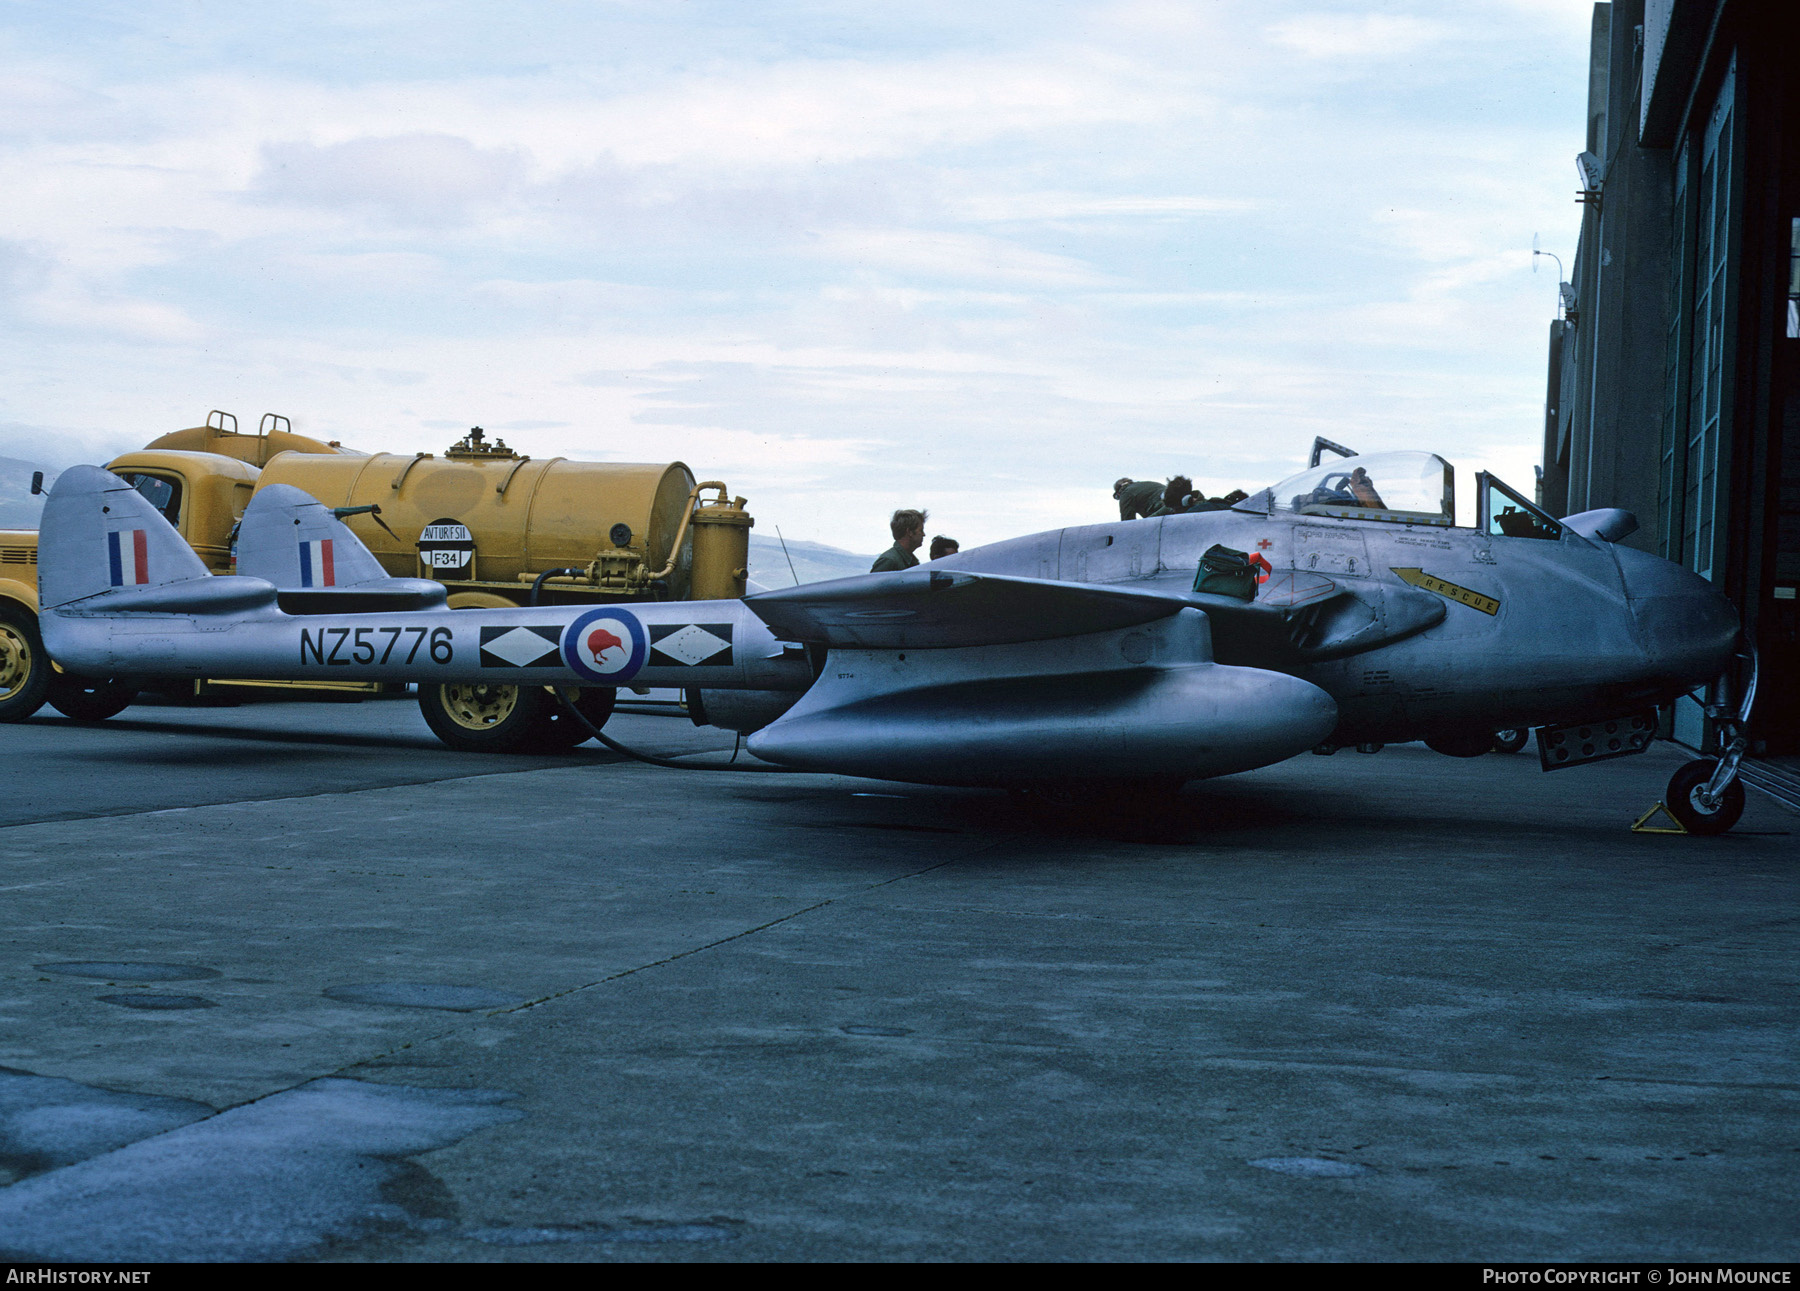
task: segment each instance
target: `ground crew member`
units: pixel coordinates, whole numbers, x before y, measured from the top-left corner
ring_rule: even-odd
[[[1242,490],[1233,490],[1222,497],[1208,499],[1197,493],[1191,495],[1189,504],[1182,509],[1187,512],[1206,512],[1230,509],[1238,502],[1245,500],[1249,496]]]
[[[1141,517],[1146,518],[1166,513],[1163,502],[1166,485],[1153,481],[1134,481],[1128,477],[1122,477],[1114,483],[1113,496],[1119,503],[1121,520],[1130,520]]]
[[[894,541],[893,546],[877,558],[871,568],[871,572],[891,572],[915,567],[920,563],[914,554],[924,540],[928,511],[900,508],[893,513],[890,523],[890,528]]]
[[[933,537],[929,551],[929,559],[934,561],[944,556],[959,553],[960,546],[957,540],[940,535]]]

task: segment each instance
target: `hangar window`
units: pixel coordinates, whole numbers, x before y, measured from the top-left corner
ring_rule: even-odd
[[[1277,485],[1271,491],[1273,509],[1311,515],[1447,526],[1454,523],[1454,488],[1452,467],[1438,455],[1418,452],[1399,452],[1351,457],[1312,468]]]

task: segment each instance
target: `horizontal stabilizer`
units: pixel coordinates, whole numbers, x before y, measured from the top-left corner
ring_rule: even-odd
[[[118,590],[141,596],[150,590],[212,577],[205,565],[151,502],[120,477],[98,466],[70,466],[58,477],[45,502],[40,529],[39,595],[41,608],[48,610]]]
[[[277,597],[276,589],[262,579],[237,576],[208,576],[196,579],[144,588],[116,590],[73,607],[75,612],[100,614],[133,613],[198,614],[238,613],[275,605]]]
[[[1007,644],[1088,634],[1135,626],[1166,617],[1193,603],[1153,593],[1035,579],[920,568],[803,585],[749,596],[745,602],[780,638],[864,649],[945,648]]]

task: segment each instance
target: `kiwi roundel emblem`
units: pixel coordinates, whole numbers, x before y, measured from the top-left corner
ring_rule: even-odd
[[[648,651],[647,635],[640,621],[628,611],[617,607],[604,607],[581,614],[564,631],[561,644],[562,655],[569,668],[584,679],[608,685],[622,684],[637,674],[644,664]]]

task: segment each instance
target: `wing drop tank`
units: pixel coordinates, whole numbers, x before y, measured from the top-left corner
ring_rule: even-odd
[[[1248,770],[1292,757],[1326,739],[1337,721],[1336,704],[1321,688],[1286,674],[1213,662],[1207,618],[1200,610],[1186,609],[1166,619],[1128,629],[1014,644],[906,651],[833,649],[819,681],[786,715],[750,737],[748,748],[758,757],[795,768],[927,783],[973,786],[1144,779],[1200,779]]]

